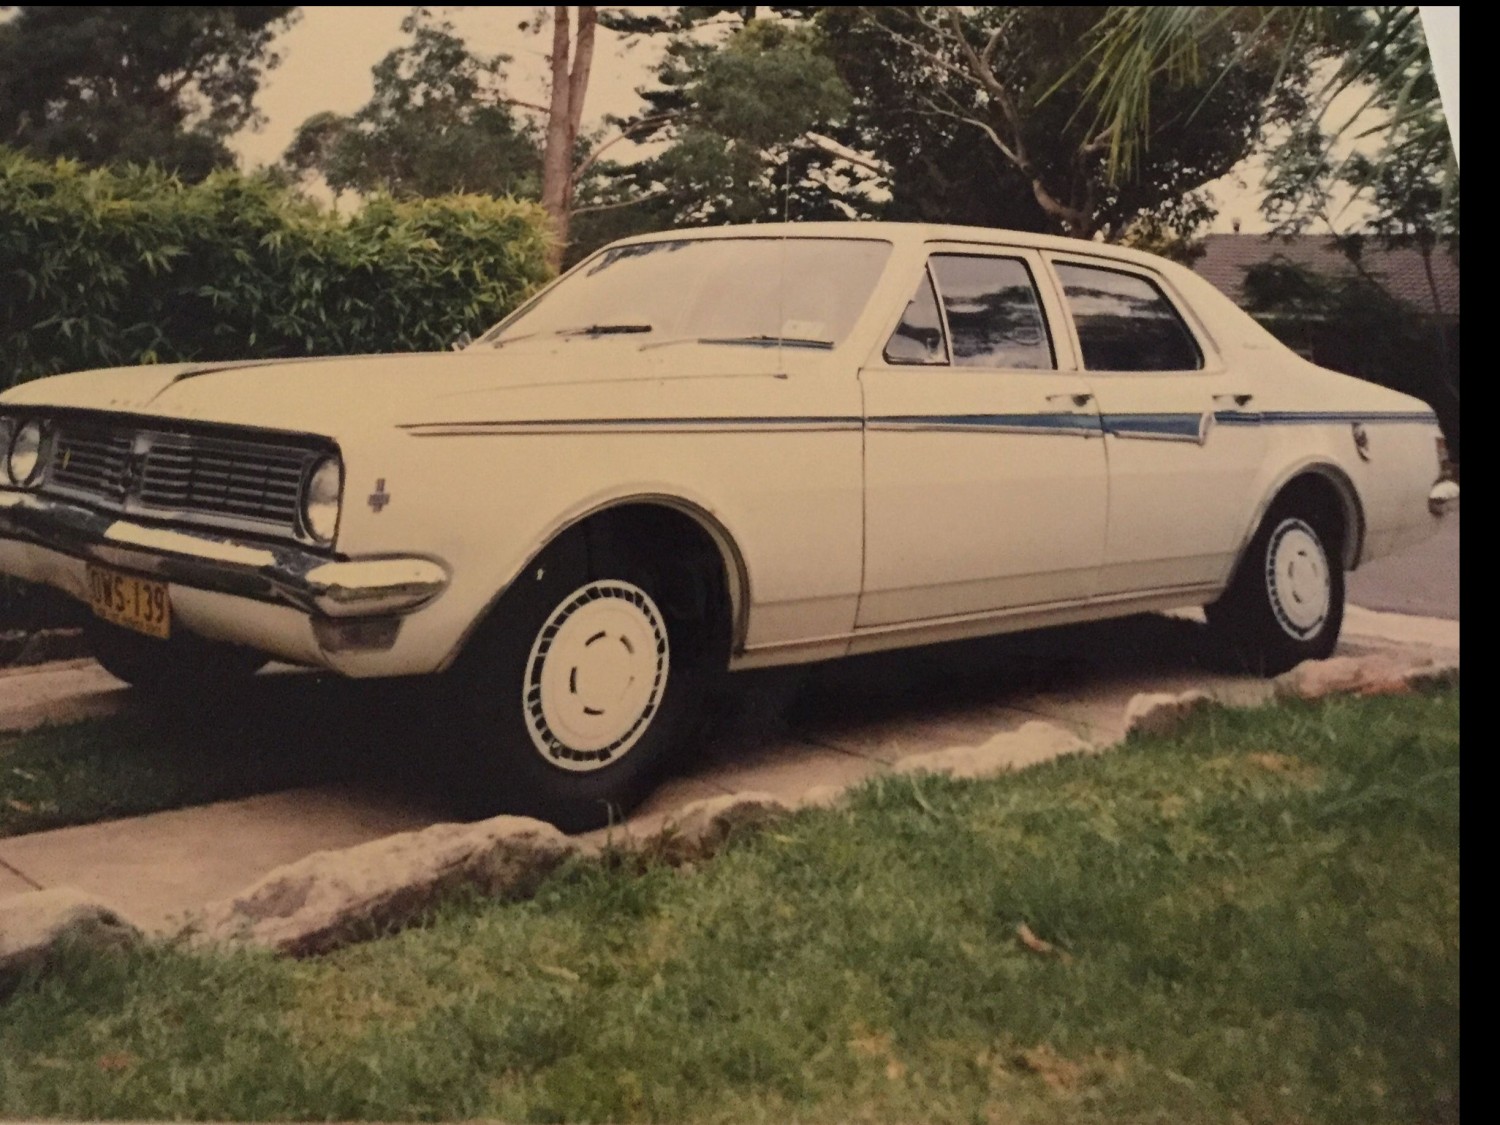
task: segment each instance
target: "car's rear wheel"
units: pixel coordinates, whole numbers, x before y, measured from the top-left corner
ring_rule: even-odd
[[[1208,621],[1227,657],[1238,667],[1263,675],[1277,675],[1306,660],[1327,658],[1335,650],[1344,615],[1345,585],[1338,520],[1317,504],[1294,496],[1278,500],[1267,514],[1240,563],[1236,575],[1220,600],[1206,609]]]
[[[460,659],[451,676],[459,745],[452,791],[460,811],[473,817],[507,813],[543,818],[566,831],[582,831],[620,820],[652,790],[690,726],[707,676],[691,617],[674,611],[674,592],[660,570],[627,545],[581,547],[576,537],[545,552],[509,589]]]
[[[85,625],[85,638],[93,656],[110,674],[140,690],[155,693],[171,692],[185,700],[246,680],[269,662],[266,656],[254,650],[208,640],[186,632],[178,632],[168,639],[160,640],[96,619]]]

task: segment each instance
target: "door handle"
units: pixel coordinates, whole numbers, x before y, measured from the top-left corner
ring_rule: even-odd
[[[1223,394],[1217,394],[1213,396],[1215,403],[1232,401],[1236,407],[1242,408],[1249,404],[1253,399],[1254,395],[1250,393],[1227,393]]]
[[[1049,403],[1064,400],[1070,400],[1075,407],[1085,407],[1092,401],[1094,396],[1090,393],[1065,393],[1048,395],[1046,399]]]

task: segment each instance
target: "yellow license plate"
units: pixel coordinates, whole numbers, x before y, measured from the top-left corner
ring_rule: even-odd
[[[171,611],[167,584],[107,568],[90,565],[87,569],[90,605],[95,615],[109,622],[161,639],[169,638]]]

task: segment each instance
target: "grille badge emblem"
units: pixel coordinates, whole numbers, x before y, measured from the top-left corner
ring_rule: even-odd
[[[144,477],[149,446],[149,439],[144,435],[138,435],[126,459],[121,472],[121,492],[123,498],[128,499],[136,497]]]

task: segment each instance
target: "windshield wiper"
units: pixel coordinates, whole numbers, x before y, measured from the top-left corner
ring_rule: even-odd
[[[745,336],[713,337],[682,337],[666,340],[649,342],[641,346],[641,350],[685,343],[770,347],[782,346],[832,350],[835,344],[831,341],[822,339],[767,335],[747,335]]]
[[[702,337],[698,342],[708,344],[725,344],[759,346],[783,346],[826,349],[831,350],[834,346],[832,341],[813,338],[767,335],[748,335],[727,337]]]
[[[487,343],[490,348],[499,348],[514,342],[530,338],[535,336],[539,333],[533,332],[528,332],[514,336],[502,337],[487,341],[482,339],[478,342],[483,343]]]
[[[653,331],[653,325],[641,323],[626,323],[622,324],[596,324],[559,330],[554,334],[560,336],[594,336],[649,333]]]

